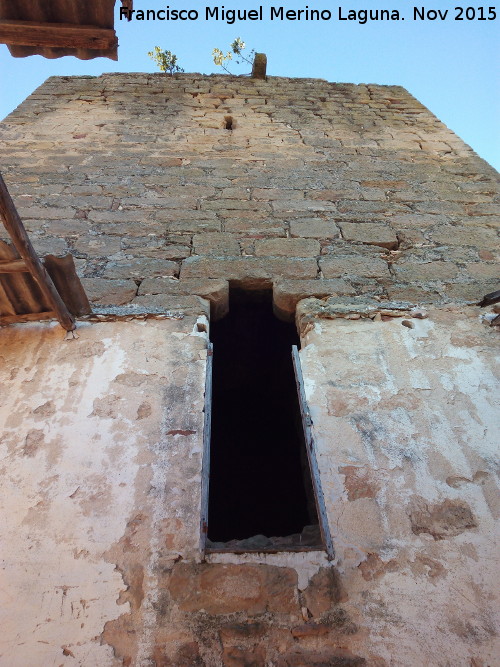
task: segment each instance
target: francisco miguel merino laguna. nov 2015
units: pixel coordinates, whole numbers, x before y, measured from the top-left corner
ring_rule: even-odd
[[[264,19],[264,10],[263,6],[250,9],[228,9],[223,6],[205,7],[203,12],[193,9],[173,9],[168,6],[164,9],[158,10],[130,10],[124,7],[120,7],[120,19],[135,20],[139,21],[148,20],[173,21],[195,21],[202,17],[207,21],[222,21],[230,25],[238,21],[258,21]],[[306,5],[304,9],[291,10],[281,6],[277,7],[273,6],[269,7],[267,17],[272,21],[331,21],[334,17],[332,11],[325,9],[311,9]],[[400,20],[399,12],[395,10],[345,10],[338,6],[338,20],[356,20],[361,23],[365,23],[369,20]]]
[[[264,19],[264,10],[263,6],[248,9],[228,9],[223,6],[205,7],[202,13],[195,9],[172,9],[167,5],[165,9],[155,10],[131,10],[124,7],[120,7],[120,19],[142,21],[147,20],[174,21],[195,21],[203,17],[205,21],[222,21],[230,25],[240,21],[258,21]],[[329,9],[311,9],[307,5],[302,9],[291,10],[281,6],[277,7],[273,6],[266,8],[266,17],[273,21],[329,21],[335,18],[339,21],[356,21],[360,24],[364,24],[374,21],[404,21],[405,17],[397,9],[352,9],[341,7],[336,7],[335,16]],[[410,20],[417,21],[445,21],[449,19],[457,21],[494,21],[497,17],[496,7],[454,7],[454,14],[447,9],[442,10],[420,6],[411,8]]]

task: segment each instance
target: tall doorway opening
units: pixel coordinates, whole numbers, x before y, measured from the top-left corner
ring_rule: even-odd
[[[272,291],[252,291],[230,290],[229,314],[210,325],[213,351],[208,530],[207,551],[253,551],[317,549],[323,548],[316,503],[306,449],[302,419],[292,359],[292,346],[301,344],[295,326],[277,319],[272,312]]]

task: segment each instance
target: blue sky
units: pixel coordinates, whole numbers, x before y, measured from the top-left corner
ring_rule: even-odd
[[[330,0],[290,1],[283,5],[288,10],[309,8],[331,11],[331,21],[270,21],[270,6],[280,7],[280,3],[262,0],[264,19],[260,21],[241,21],[229,26],[225,21],[205,20],[205,7],[258,8],[259,4],[232,2],[218,5],[197,0],[134,0],[136,10],[195,9],[200,13],[197,21],[119,21],[117,0],[115,25],[120,43],[118,62],[105,59],[83,61],[68,57],[49,61],[38,56],[19,59],[11,58],[6,45],[0,45],[0,118],[4,117],[50,75],[94,75],[114,71],[146,72],[158,71],[146,53],[156,45],[174,51],[186,72],[213,73],[221,70],[213,64],[211,53],[214,46],[226,50],[238,35],[252,48],[267,54],[269,76],[316,77],[335,82],[391,84],[402,85],[494,167],[500,170],[500,77],[500,4],[496,20],[478,20],[477,4],[473,20],[455,20],[460,2],[435,2],[388,0],[357,2]],[[405,21],[372,21],[363,25],[354,20],[338,20],[339,6],[346,17],[349,9],[380,8],[398,10]],[[445,20],[413,21],[413,6],[449,12]],[[249,65],[231,67],[235,74],[249,72]],[[489,16],[487,6],[483,16]]]

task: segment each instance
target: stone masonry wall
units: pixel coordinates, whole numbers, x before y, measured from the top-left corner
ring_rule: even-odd
[[[1,170],[39,254],[72,252],[97,316],[78,325],[79,339],[66,341],[55,323],[17,325],[0,329],[0,396],[4,583],[1,588],[0,614],[7,631],[0,647],[0,664],[167,667],[493,667],[500,651],[495,562],[498,503],[497,330],[482,323],[472,303],[497,287],[499,176],[402,88],[274,78],[264,81],[230,76],[114,74],[101,77],[51,78],[0,125]],[[337,556],[331,562],[323,552],[261,554],[199,553],[204,392],[209,318],[225,314],[229,285],[273,288],[276,313],[296,320],[302,343],[300,354],[328,520]]]
[[[270,78],[266,81],[227,76],[140,74],[108,74],[97,77],[52,77],[0,125],[2,171],[28,230],[40,254],[72,252],[90,298],[96,306],[133,304],[146,309],[175,307],[184,295],[196,294],[211,298],[216,316],[224,313],[228,281],[251,286],[274,284],[276,311],[291,318],[297,300],[305,296],[364,295],[414,302],[474,300],[496,287],[498,248],[498,175],[404,89],[396,86],[334,84],[322,80]],[[230,117],[232,130],[225,129]]]

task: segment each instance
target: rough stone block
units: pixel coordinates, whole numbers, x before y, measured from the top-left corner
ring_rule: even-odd
[[[340,232],[337,226],[334,222],[321,219],[322,218],[310,218],[290,222],[290,232],[292,237],[313,238],[319,239],[336,238],[340,237]]]
[[[398,240],[396,235],[392,228],[385,224],[367,223],[352,223],[340,222],[339,225],[341,229],[344,240],[364,243],[370,245],[374,245],[386,248],[391,250],[398,248]]]
[[[70,207],[54,207],[32,206],[30,207],[18,207],[18,212],[21,219],[29,219],[52,220],[73,218],[75,213],[74,209]]]
[[[453,263],[444,261],[434,261],[426,263],[415,263],[408,261],[400,264],[396,263],[392,265],[397,279],[402,282],[407,281],[407,282],[420,281],[424,282],[437,280],[444,281],[449,281],[456,277],[459,273],[458,269]]]
[[[277,667],[363,667],[367,664],[365,659],[359,656],[355,656],[347,650],[332,648],[325,649],[320,651],[308,650],[304,648],[294,648],[280,657],[277,663]]]
[[[346,275],[358,277],[379,278],[389,278],[390,275],[387,261],[381,258],[374,253],[355,253],[349,254],[335,254],[322,256],[319,261],[320,268],[325,278],[334,278]]]
[[[446,285],[444,292],[446,298],[451,300],[475,302],[479,301],[483,295],[495,291],[498,287],[498,280],[492,281],[481,281],[475,280],[470,283],[457,283]]]
[[[32,236],[31,240],[36,253],[41,256],[48,254],[61,255],[66,254],[68,251],[67,245],[65,239],[52,237]]]
[[[224,625],[219,632],[221,639],[225,644],[236,643],[246,640],[253,640],[258,639],[266,633],[267,629],[266,624],[258,621],[252,621],[248,622],[234,622]]]
[[[122,305],[128,303],[135,297],[137,290],[137,286],[133,280],[110,280],[99,278],[83,278],[81,281],[90,302],[101,305]]]
[[[175,276],[178,272],[178,263],[162,259],[148,258],[139,258],[130,260],[121,260],[113,262],[108,262],[104,272],[104,277],[112,279],[125,279],[129,278],[142,280],[148,278],[167,276]]]
[[[431,234],[432,240],[436,243],[448,245],[468,245],[482,248],[495,247],[498,245],[498,235],[495,230],[488,228],[481,228],[469,226],[449,226],[437,227]]]
[[[390,300],[407,302],[411,304],[427,303],[439,299],[439,294],[437,290],[427,287],[422,287],[414,285],[405,285],[397,284],[395,285],[388,285],[386,288],[387,294]]]
[[[313,257],[319,255],[321,250],[319,242],[313,239],[297,238],[276,238],[274,239],[264,239],[255,241],[255,254],[258,256],[277,256],[300,257]]]
[[[356,291],[347,283],[343,280],[339,279],[326,280],[322,279],[308,280],[294,280],[290,279],[286,280],[280,280],[274,281],[273,288],[273,308],[277,317],[286,321],[293,321],[296,305],[302,299],[312,296],[320,298],[330,295],[355,295]]]
[[[477,527],[477,521],[467,503],[462,500],[446,499],[440,503],[431,505],[423,497],[415,496],[411,500],[408,513],[410,519],[412,532],[416,534],[427,533],[437,540],[459,535],[465,531]]]
[[[315,278],[317,273],[317,261],[312,258],[268,258],[254,257],[224,258],[190,257],[182,262],[181,278],[221,278],[247,284],[247,286],[269,284],[278,276],[292,278]]]
[[[305,602],[307,607],[314,617],[318,616],[327,611],[334,605],[345,600],[347,596],[342,588],[340,577],[338,571],[332,567],[325,568],[323,567],[312,577],[307,588],[303,592]]]
[[[253,199],[266,201],[273,200],[284,200],[288,201],[292,199],[304,199],[304,193],[299,190],[268,188],[257,188],[253,190],[252,195]]]
[[[240,247],[236,238],[232,234],[222,232],[220,233],[207,233],[195,234],[193,237],[193,242],[194,254],[199,255],[228,256],[237,257],[240,255]]]
[[[265,646],[261,645],[246,649],[235,646],[225,647],[223,653],[223,663],[224,667],[261,667],[266,664],[266,653]]]
[[[229,286],[227,280],[217,279],[188,279],[178,280],[166,278],[147,278],[140,285],[138,291],[138,296],[136,300],[138,303],[155,305],[162,301],[159,299],[145,298],[149,296],[161,295],[174,296],[195,295],[209,299],[211,306],[211,315],[213,319],[218,319],[224,316],[228,312]]]
[[[108,257],[119,252],[121,248],[121,242],[119,237],[104,235],[95,235],[87,234],[77,240],[74,247],[78,254],[84,254],[90,257]]]
[[[213,317],[211,306],[208,298],[191,295],[155,294],[157,295],[152,295],[136,296],[128,306],[131,310],[131,314],[135,309],[138,314],[143,313],[163,313],[166,311],[183,312],[184,316],[190,315],[197,316],[203,314],[209,317]]]
[[[483,263],[466,264],[466,269],[469,275],[474,278],[480,280],[495,279],[499,279],[500,275],[500,271],[499,267],[497,263]]]
[[[183,611],[195,611],[204,610],[210,614],[228,614],[236,612],[245,612],[249,614],[256,614],[271,611],[283,613],[299,613],[297,591],[297,573],[289,568],[266,565],[200,564],[180,562],[175,565],[172,572],[169,589],[172,597]]]

